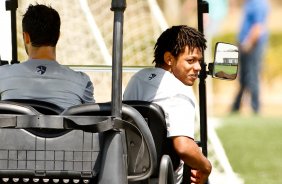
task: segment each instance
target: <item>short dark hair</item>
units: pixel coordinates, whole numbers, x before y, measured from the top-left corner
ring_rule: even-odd
[[[50,6],[48,7],[44,5],[37,4],[35,5],[29,5],[29,6],[26,12],[23,16],[22,22],[22,26],[23,32],[27,32],[29,34],[31,41],[32,46],[38,47],[43,46],[50,46],[55,47],[59,38],[60,30],[60,23],[61,25],[60,17],[57,11]]]
[[[178,57],[180,53],[184,52],[186,46],[188,46],[192,51],[194,48],[198,48],[202,51],[206,49],[206,39],[205,39],[203,34],[194,28],[184,25],[179,25],[177,26],[173,26],[162,33],[159,38],[158,38],[154,48],[154,58],[153,63],[155,62],[157,67],[158,66],[163,66],[164,64],[164,55],[167,51],[171,53],[174,57]]]

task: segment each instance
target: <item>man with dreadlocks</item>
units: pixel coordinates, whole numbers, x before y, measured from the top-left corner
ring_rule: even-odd
[[[161,34],[156,43],[154,49],[154,57],[155,67],[143,69],[135,74],[128,83],[123,96],[124,100],[139,100],[153,102],[159,105],[163,110],[165,114],[167,129],[167,137],[171,139],[173,147],[175,151],[181,160],[175,170],[175,178],[178,184],[182,181],[183,175],[183,162],[191,167],[191,184],[203,184],[207,179],[211,171],[212,165],[202,153],[194,140],[194,126],[196,110],[195,109],[196,104],[192,90],[192,86],[197,78],[201,68],[200,64],[203,56],[203,50],[206,49],[206,41],[203,34],[193,28],[183,25],[179,26],[174,26],[168,29]]]

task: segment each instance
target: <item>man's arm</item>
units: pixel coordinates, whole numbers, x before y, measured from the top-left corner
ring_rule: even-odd
[[[210,163],[204,155],[203,155],[198,146],[193,139],[183,136],[178,136],[176,137],[172,137],[173,144],[174,148],[179,156],[180,156],[181,160],[183,160],[185,164],[191,167],[196,173],[192,174],[193,179],[190,180],[194,181],[192,180],[197,180],[201,184],[205,182],[208,178],[208,177],[211,172],[212,167]]]
[[[264,26],[260,23],[255,23],[257,24],[253,25],[247,37],[241,45],[241,49],[245,52],[249,52],[252,49],[259,39],[264,30]]]
[[[94,88],[93,84],[90,79],[89,76],[83,73],[84,77],[86,81],[86,84],[82,98],[82,103],[90,103],[95,102],[94,95]]]

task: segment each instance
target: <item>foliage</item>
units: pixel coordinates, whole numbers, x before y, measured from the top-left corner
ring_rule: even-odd
[[[270,35],[269,45],[267,51],[265,59],[264,67],[264,77],[270,81],[275,78],[277,77],[281,77],[282,75],[282,33],[274,33]]]
[[[282,162],[281,155],[282,151],[281,140],[282,137],[281,132],[282,130],[281,117],[272,118],[268,117],[253,116],[249,117],[243,117],[236,115],[223,118],[223,125],[218,128],[217,132],[222,142],[228,157],[235,172],[239,173],[245,181],[245,184],[265,184],[263,183],[273,184],[280,183],[282,180],[281,169],[282,171]]]

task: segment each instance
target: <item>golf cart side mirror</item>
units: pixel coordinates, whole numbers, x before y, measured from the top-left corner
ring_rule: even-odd
[[[213,78],[217,78],[227,80],[232,80],[236,79],[237,74],[238,70],[238,58],[239,54],[238,47],[234,45],[227,43],[217,42],[215,48],[214,61],[215,62],[210,65],[209,66],[209,71]]]

